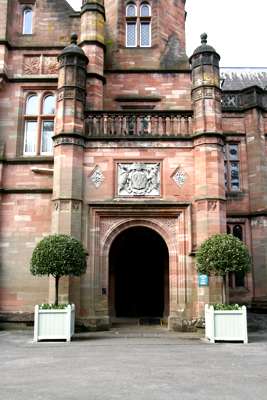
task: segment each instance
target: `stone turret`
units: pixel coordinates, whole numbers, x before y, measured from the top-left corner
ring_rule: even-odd
[[[63,134],[78,134],[83,135],[84,129],[84,111],[86,88],[86,67],[88,63],[88,59],[81,48],[77,46],[77,35],[72,33],[71,40],[71,44],[64,49],[58,58],[60,66],[59,68],[58,91],[57,107],[56,126],[56,136]]]
[[[77,44],[77,35],[72,33],[71,40],[71,44],[64,49],[58,58],[60,66],[59,71],[56,122],[56,131],[53,138],[54,142],[54,166],[53,199],[52,229],[54,233],[70,234],[80,240],[82,233],[81,223],[83,200],[83,161],[84,141],[83,137],[84,133],[84,115],[86,80],[86,68],[88,63],[88,59],[81,48]],[[70,278],[64,279],[60,289],[60,301],[64,302],[73,301],[79,305],[79,299],[73,299],[70,289],[75,287],[75,281],[70,286]],[[50,294],[50,300],[54,300],[52,291]],[[75,290],[72,292],[78,294],[79,290]]]
[[[219,63],[220,57],[214,49],[207,44],[207,34],[201,34],[201,44],[194,52],[190,60],[192,67],[192,98],[194,114],[194,133],[195,137],[194,142],[195,176],[195,199],[194,203],[196,231],[195,243],[197,247],[206,239],[212,235],[218,233],[224,233],[226,229],[226,207],[224,177],[224,160],[223,151],[224,141],[222,133],[222,122],[221,99],[220,78]],[[210,280],[210,284],[208,288],[199,288],[199,303],[200,311],[203,311],[204,304],[210,302],[221,302],[221,293],[219,280],[214,278]]]
[[[104,72],[104,60],[105,40],[104,36],[105,26],[105,15],[104,0],[83,0],[81,11],[81,32],[80,45],[84,52],[90,59],[90,65],[88,66],[87,85],[87,108],[94,109],[103,109],[103,94]]]
[[[205,33],[201,35],[201,44],[194,52],[190,59],[190,61],[192,68],[192,98],[195,117],[195,133],[210,132],[222,133],[222,128],[221,96],[220,81],[220,76],[219,65],[220,57],[213,47],[207,44],[207,34]]]

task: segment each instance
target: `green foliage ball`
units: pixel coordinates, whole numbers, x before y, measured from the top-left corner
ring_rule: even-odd
[[[51,275],[54,277],[60,277],[69,275],[74,276],[79,276],[86,271],[86,253],[81,243],[76,239],[70,236],[61,234],[54,234],[46,237],[39,242],[35,248],[32,255],[30,267],[30,270],[33,275]]]
[[[251,260],[248,249],[244,243],[237,238],[230,234],[216,234],[202,243],[196,254],[196,259],[197,269],[199,273],[209,275],[214,274],[212,275],[224,276],[229,272],[242,272],[246,273],[250,270]]]

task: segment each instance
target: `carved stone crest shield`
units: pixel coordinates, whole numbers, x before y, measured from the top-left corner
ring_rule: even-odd
[[[118,195],[123,196],[160,196],[160,163],[118,163]]]

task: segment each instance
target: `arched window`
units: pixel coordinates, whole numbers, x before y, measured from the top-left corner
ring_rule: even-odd
[[[26,115],[37,115],[38,113],[38,96],[35,94],[30,94],[27,99],[26,102],[26,109],[25,111]]]
[[[235,273],[230,273],[229,276],[229,286],[233,288],[240,287],[245,287],[245,274],[242,272],[237,272]],[[242,241],[244,240],[244,235],[243,231],[244,227],[240,224],[235,224],[233,225],[231,224],[227,225],[227,233],[232,235],[236,237]]]
[[[51,115],[55,114],[55,96],[50,94],[46,96],[45,95],[43,102],[43,114],[46,115]]]
[[[26,100],[25,110],[24,135],[24,154],[31,155],[36,155],[36,148],[37,142],[36,144],[37,131],[38,109],[38,98],[37,94],[30,94]]]
[[[241,240],[242,242],[243,240],[243,230],[241,225],[234,225],[233,228],[233,236],[234,236]]]
[[[41,154],[51,154],[53,150],[52,136],[54,131],[54,125],[55,103],[55,96],[50,94],[43,98],[42,110],[41,133]]]
[[[52,136],[54,131],[55,103],[55,97],[53,93],[49,93],[43,96],[41,92],[39,93],[30,93],[26,98],[24,117],[24,146],[23,151],[24,155],[48,155],[52,154],[53,150]]]
[[[143,3],[140,8],[140,16],[143,17],[150,17],[151,15],[151,8],[149,4],[145,3]]]
[[[136,17],[137,15],[137,9],[135,4],[131,3],[127,6],[126,11],[126,16],[129,17]]]
[[[32,34],[33,18],[33,13],[32,9],[28,8],[25,8],[23,14],[23,34]]]
[[[151,47],[151,6],[147,3],[142,3],[140,7],[140,47]]]
[[[126,7],[126,47],[151,47],[151,6],[146,2],[141,3],[137,0],[137,5],[134,3],[129,3]]]

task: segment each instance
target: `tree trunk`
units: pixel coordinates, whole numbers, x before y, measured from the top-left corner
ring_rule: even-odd
[[[226,281],[227,275],[225,275],[223,276],[223,280],[222,295],[222,303],[225,304],[226,304]]]
[[[57,276],[55,278],[55,304],[57,307],[58,303],[58,299],[59,283],[59,278],[61,277]]]

